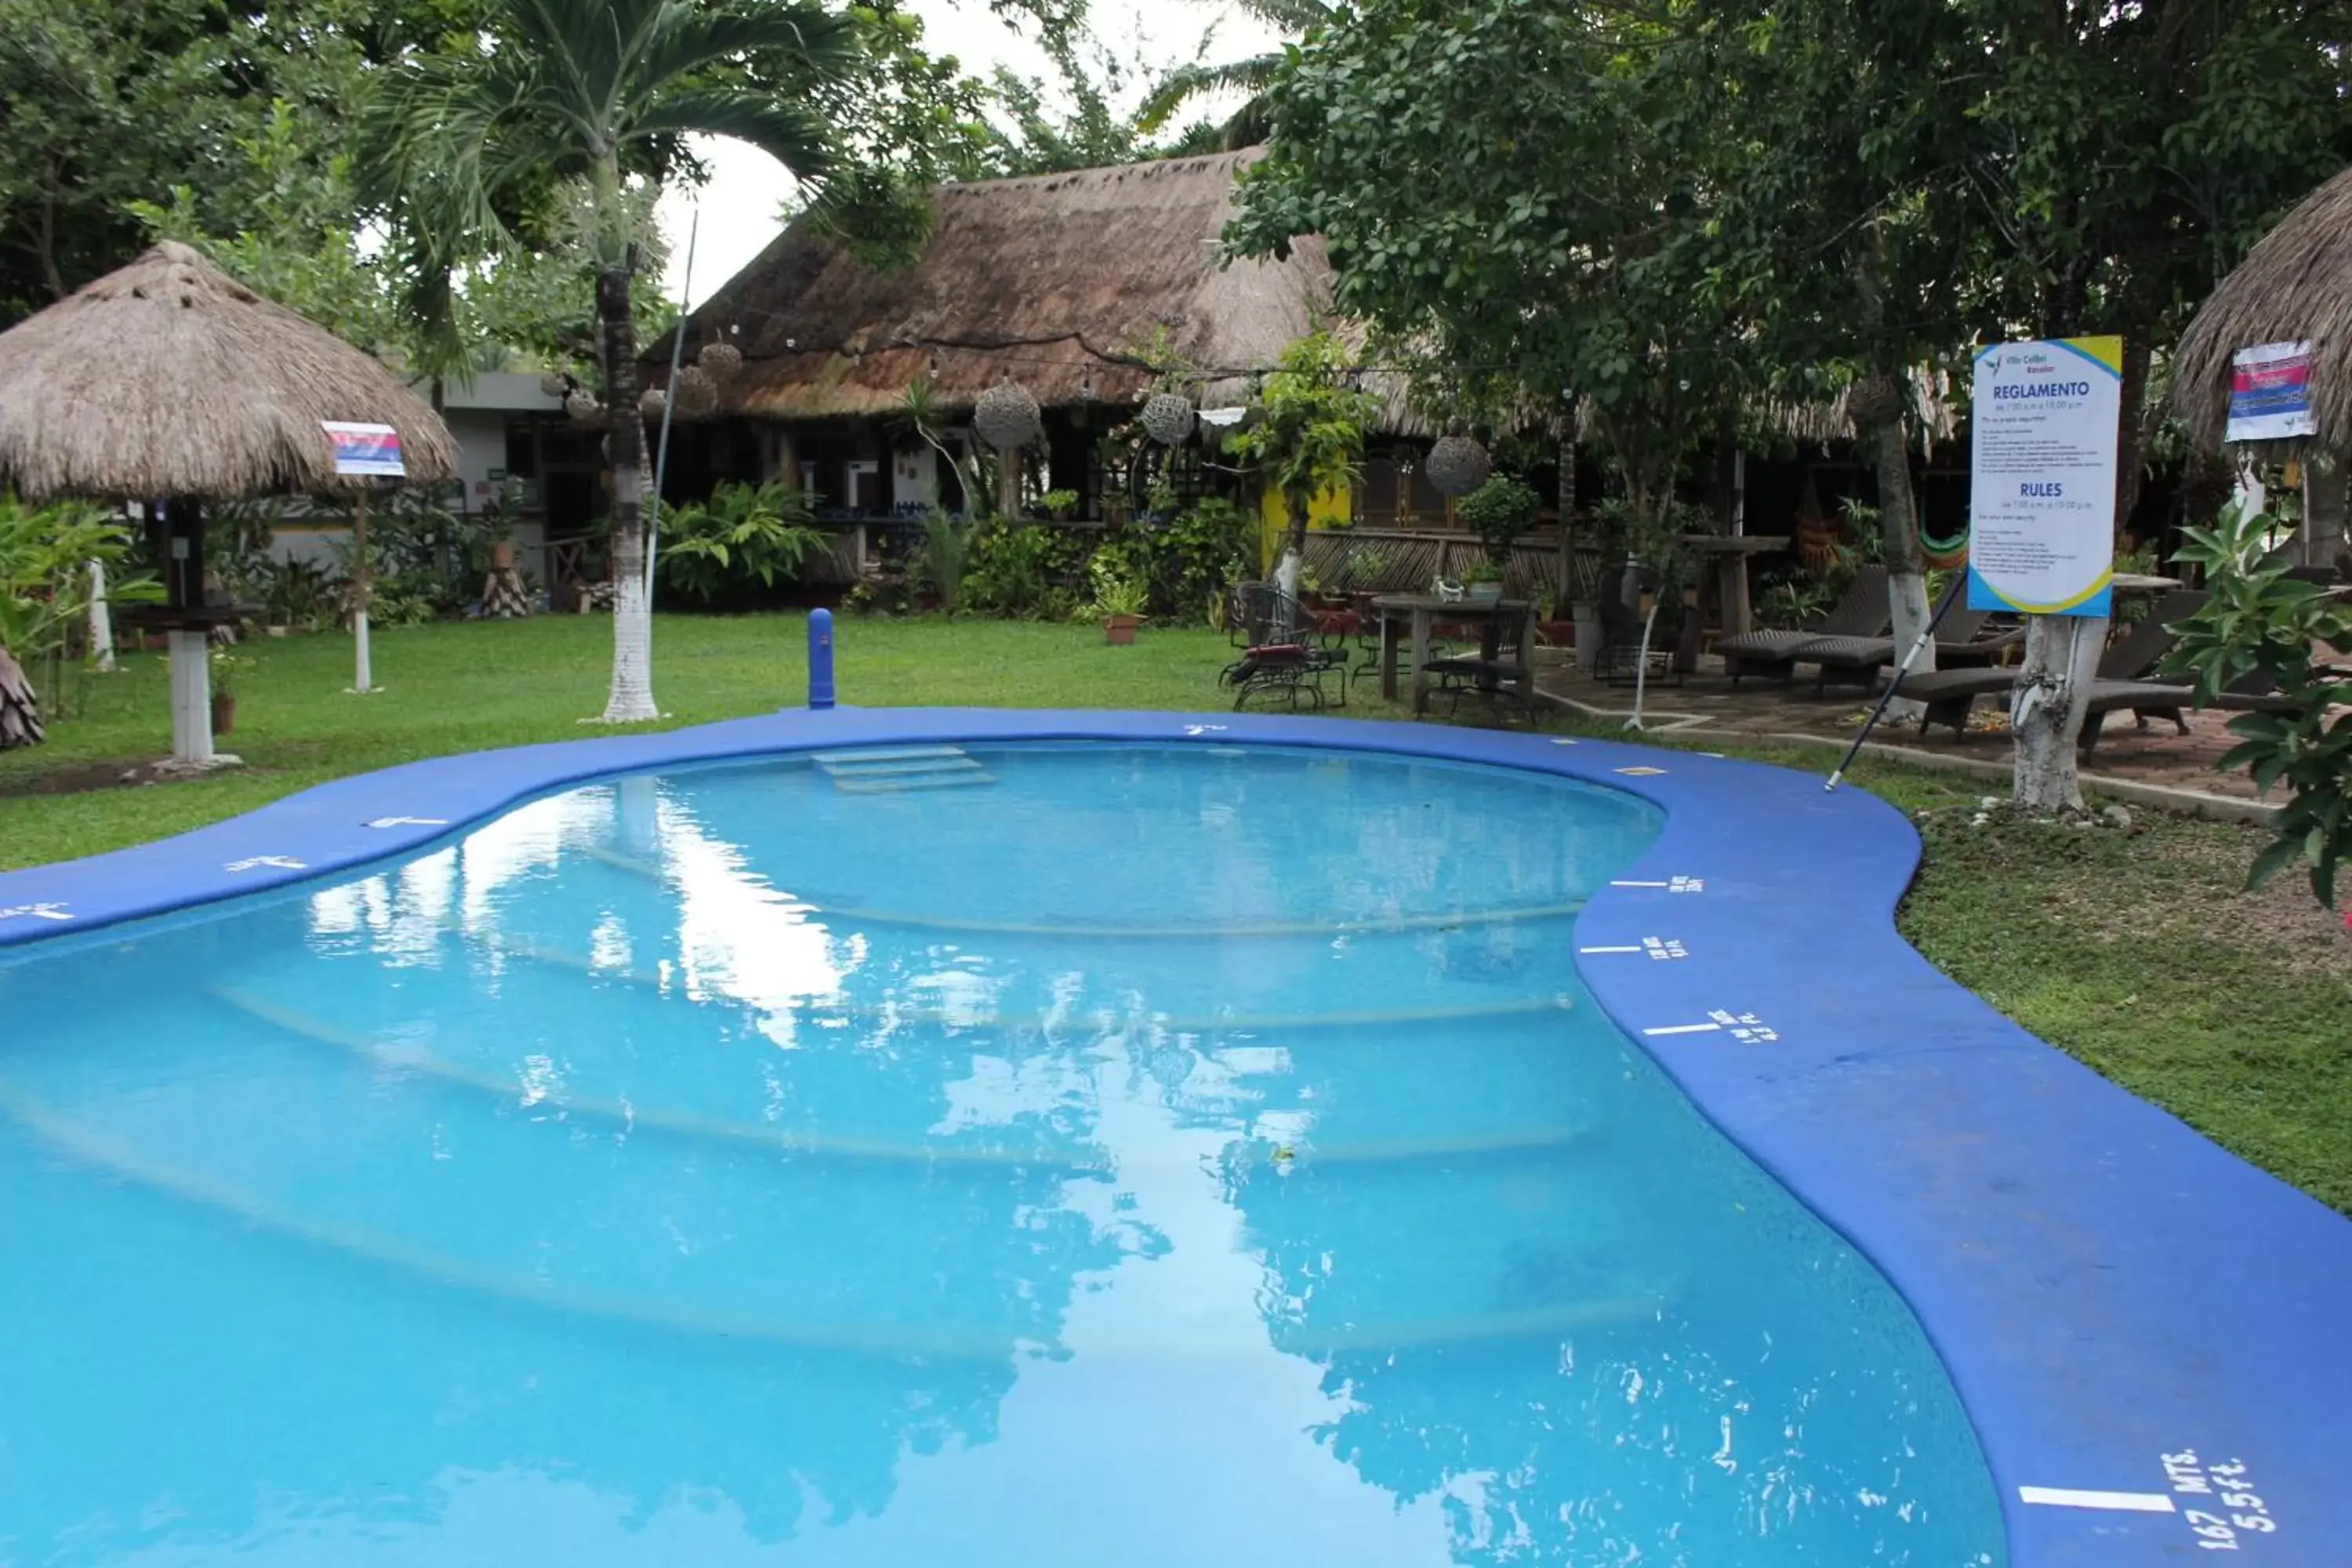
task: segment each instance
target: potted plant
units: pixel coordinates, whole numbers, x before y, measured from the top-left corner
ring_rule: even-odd
[[[233,732],[236,708],[236,681],[239,671],[252,664],[252,658],[233,653],[230,645],[215,645],[210,652],[210,677],[211,727],[215,736],[225,736]]]
[[[1469,567],[1461,576],[1466,598],[1475,603],[1492,604],[1499,601],[1504,592],[1504,574],[1502,568],[1491,561],[1481,561]]]
[[[1077,490],[1066,489],[1058,489],[1045,491],[1040,500],[1040,507],[1051,520],[1056,522],[1066,522],[1076,515],[1082,498]]]
[[[1101,622],[1108,646],[1132,646],[1148,601],[1148,587],[1139,576],[1120,570],[1108,561],[1097,561],[1091,569],[1096,595],[1089,612]]]

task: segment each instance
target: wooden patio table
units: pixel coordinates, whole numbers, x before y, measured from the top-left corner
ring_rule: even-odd
[[[1433,595],[1382,595],[1372,599],[1373,609],[1380,616],[1380,688],[1383,699],[1393,701],[1398,696],[1398,627],[1401,621],[1408,626],[1412,678],[1412,710],[1417,717],[1424,710],[1430,688],[1428,663],[1432,625],[1438,620],[1480,625],[1483,658],[1496,659],[1506,629],[1513,629],[1517,661],[1531,680],[1532,603],[1515,600],[1485,602],[1443,599]]]

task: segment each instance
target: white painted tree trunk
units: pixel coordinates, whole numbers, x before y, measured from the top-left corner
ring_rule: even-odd
[[[650,613],[645,592],[641,543],[640,548],[625,551],[616,548],[614,611],[614,664],[607,707],[601,718],[606,722],[635,722],[660,717],[651,689]]]
[[[1868,431],[1874,452],[1880,500],[1883,551],[1886,565],[1892,638],[1897,664],[1917,646],[1917,652],[1905,669],[1906,676],[1926,673],[1936,668],[1936,648],[1932,640],[1919,647],[1918,641],[1931,616],[1908,460],[1906,416],[1898,411]],[[1887,707],[1886,717],[1896,721],[1918,718],[1923,705],[1899,695]],[[1897,409],[1897,381],[1881,377],[1880,397]]]
[[[2014,749],[2013,793],[2018,808],[2041,816],[2082,808],[2075,748],[2084,717],[2084,708],[2109,625],[2105,617],[2029,616],[2024,661],[2011,706]]]
[[[168,639],[172,700],[173,762],[190,767],[210,767],[215,758],[209,686],[209,638],[203,631],[170,630]]]
[[[1303,564],[1300,554],[1286,546],[1275,572],[1275,583],[1279,592],[1287,597],[1295,598]]]
[[[94,560],[88,563],[89,580],[89,633],[95,668],[101,673],[112,673],[117,667],[104,568],[101,563]]]
[[[636,722],[660,717],[651,687],[650,606],[646,593],[646,552],[642,505],[644,493],[644,428],[639,416],[628,268],[609,268],[598,275],[598,300],[611,426],[614,611],[614,660],[604,723]]]

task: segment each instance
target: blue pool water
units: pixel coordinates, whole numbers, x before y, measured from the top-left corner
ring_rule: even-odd
[[[401,864],[245,905],[74,939],[0,963],[0,1559],[23,1563],[1083,1565],[1995,1564],[2003,1554],[1992,1485],[1947,1379],[1907,1310],[1869,1265],[1725,1142],[1589,1001],[1572,963],[1574,910],[1654,835],[1654,815],[1627,796],[1528,774],[1341,752],[1090,744],[782,761],[611,781],[541,800]]]

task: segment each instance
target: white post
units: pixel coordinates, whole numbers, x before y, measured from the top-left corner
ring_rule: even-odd
[[[90,586],[89,631],[95,667],[101,673],[112,673],[117,668],[107,594],[104,568],[100,562],[93,560],[88,563]]]
[[[369,609],[372,599],[372,568],[368,552],[367,515],[368,495],[364,488],[358,492],[353,526],[355,673],[353,693],[366,694],[372,691]]]
[[[198,768],[210,767],[214,760],[209,680],[209,637],[201,630],[173,629],[168,634],[172,700],[173,760],[179,764]]]

